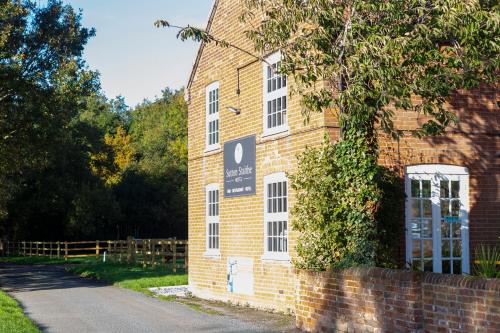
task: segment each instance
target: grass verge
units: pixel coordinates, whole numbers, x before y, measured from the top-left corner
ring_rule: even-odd
[[[10,333],[14,332],[33,333],[39,333],[40,331],[32,321],[24,314],[22,309],[16,301],[4,292],[0,290],[0,333]]]
[[[170,268],[144,268],[141,266],[107,262],[106,263],[94,261],[95,262],[88,262],[68,267],[67,270],[82,277],[93,278],[107,282],[117,286],[145,293],[149,295],[151,294],[147,288],[180,285],[184,285],[188,283],[188,275],[183,271],[178,270],[175,274]]]
[[[55,257],[51,258],[47,256],[15,256],[11,257],[0,257],[0,263],[27,264],[25,265],[38,264],[79,264],[89,262],[93,262],[97,261],[95,257],[69,258],[66,260],[63,258],[57,258]]]

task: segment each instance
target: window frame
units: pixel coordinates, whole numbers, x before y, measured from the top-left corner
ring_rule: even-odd
[[[221,200],[219,184],[213,183],[214,184],[209,184],[205,186],[205,249],[204,256],[215,257],[220,257],[220,198]],[[209,248],[209,241],[210,235],[209,230],[210,224],[218,224],[218,248]],[[210,207],[209,206],[210,202],[209,197],[209,193],[212,191],[218,191],[218,199],[217,204],[218,208],[218,212],[217,216],[210,216],[209,211]]]
[[[267,72],[269,65],[267,64],[274,64],[282,60],[281,52],[278,51],[266,57],[265,60],[268,62],[263,62],[263,73],[262,79],[263,85],[263,107],[262,111],[263,127],[263,136],[268,136],[290,131],[289,130],[288,120],[289,118],[289,109],[288,86],[289,84],[287,75],[286,77],[286,86],[282,87],[271,92],[267,92]],[[285,113],[286,113],[285,119],[286,121],[281,125],[269,128],[267,126],[267,105],[268,101],[271,101],[281,97],[285,97],[286,103]]]
[[[406,252],[406,263],[412,262],[412,252],[411,205],[408,203],[411,198],[411,180],[431,180],[431,194],[432,210],[433,272],[442,273],[442,254],[441,213],[440,180],[454,181],[458,180],[460,185],[458,198],[461,204],[460,209],[460,221],[461,225],[460,229],[461,251],[461,266],[462,274],[470,274],[469,225],[469,173],[467,168],[459,166],[439,164],[420,164],[406,167],[405,178],[405,192],[406,196],[405,205]]]
[[[206,86],[205,91],[205,152],[221,149],[220,140],[220,85],[219,81],[215,81]],[[215,121],[216,119],[218,122],[217,137],[218,141],[216,143],[210,144],[210,134],[209,127],[211,122]],[[215,90],[217,90],[217,112],[210,114],[210,93]]]
[[[263,248],[264,252],[261,258],[263,260],[283,261],[287,263],[291,262],[289,251],[290,247],[289,240],[290,229],[289,216],[289,200],[290,196],[289,189],[289,181],[284,171],[275,173],[264,176],[263,183],[263,196],[264,200],[263,209],[263,221],[264,231]],[[268,233],[267,224],[269,220],[282,221],[286,221],[287,225],[286,231],[287,229],[286,238],[287,242],[286,251],[281,252],[271,251],[268,250]],[[282,182],[286,180],[286,186],[287,192],[286,199],[286,212],[274,213],[268,213],[268,198],[267,185],[273,183]]]

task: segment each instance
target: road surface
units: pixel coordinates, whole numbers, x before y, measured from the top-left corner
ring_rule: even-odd
[[[119,333],[156,332],[280,332],[275,328],[263,327],[263,322],[249,322],[243,319],[226,315],[212,314],[197,311],[177,302],[162,301],[133,291],[107,285],[88,279],[83,279],[65,272],[63,267],[47,265],[0,265],[0,287],[8,292],[20,302],[28,316],[45,332],[69,332],[73,333],[94,332]]]

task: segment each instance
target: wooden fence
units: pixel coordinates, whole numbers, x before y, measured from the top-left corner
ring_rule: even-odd
[[[148,266],[157,267],[155,266],[171,267],[174,272],[181,268],[187,270],[188,264],[188,241],[184,240],[166,239],[134,239],[130,238],[126,240],[109,241],[84,241],[72,242],[64,241],[58,242],[24,241],[13,242],[13,241],[0,240],[0,256],[46,256],[52,258],[63,258],[67,260],[69,258],[88,257],[92,256],[101,257],[105,255],[108,260],[119,262],[134,264],[141,264],[145,267]]]

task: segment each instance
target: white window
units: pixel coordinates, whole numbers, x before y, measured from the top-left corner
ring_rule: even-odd
[[[420,270],[451,274],[469,273],[468,195],[468,173],[466,168],[456,166],[431,164],[406,167],[406,217],[407,261]]]
[[[219,82],[214,82],[206,87],[206,150],[212,150],[220,148],[219,137]]]
[[[263,119],[264,135],[270,135],[286,131],[288,130],[287,111],[288,99],[287,92],[287,76],[279,73],[281,61],[281,53],[277,52],[266,58],[267,63],[263,64]]]
[[[288,190],[287,186],[288,182],[285,173],[282,172],[273,174],[264,177],[264,230],[265,228],[264,246],[265,252],[263,258],[264,259],[289,260],[288,251]]]
[[[206,255],[214,255],[219,254],[220,244],[219,239],[219,186],[216,184],[211,184],[206,186]]]

